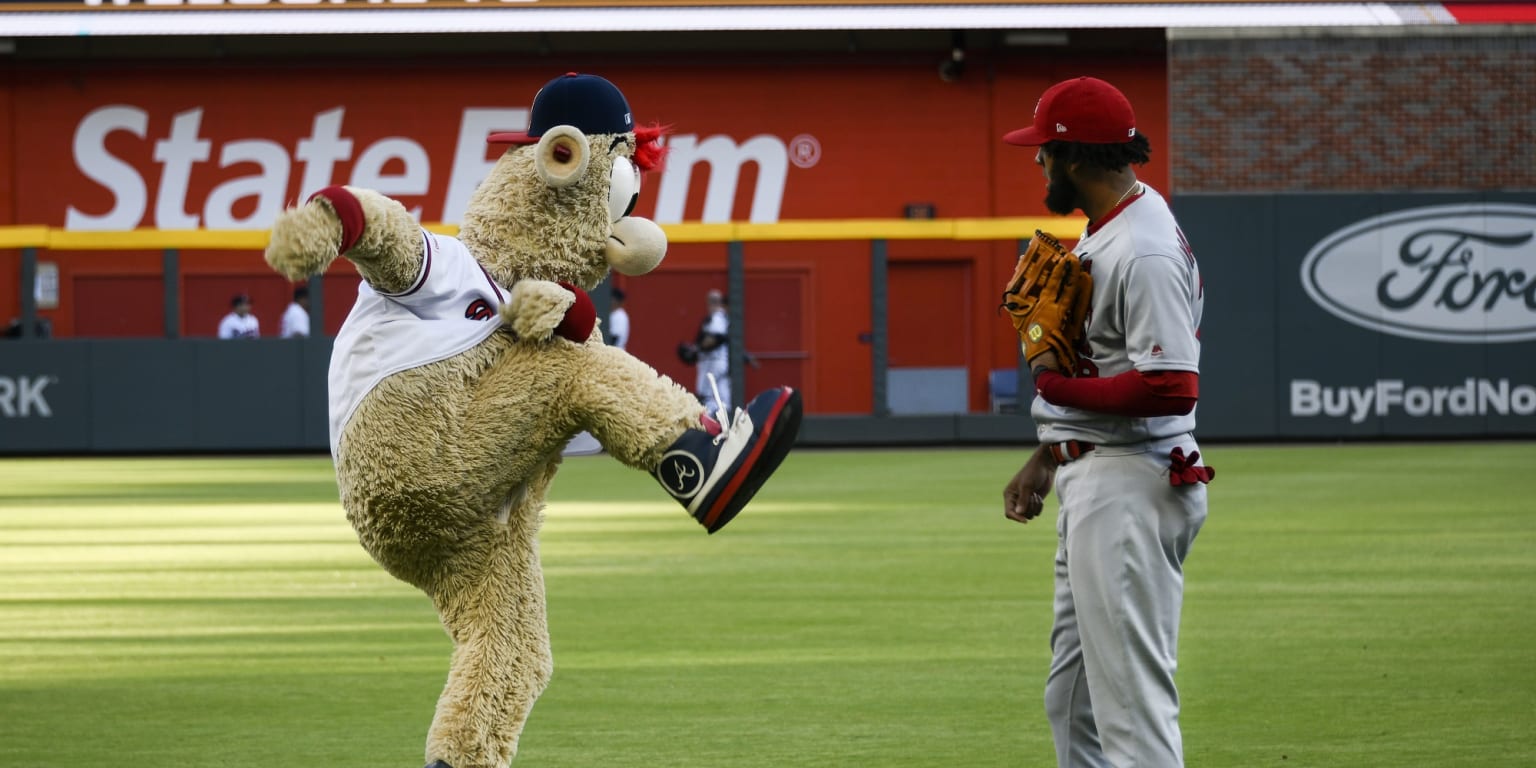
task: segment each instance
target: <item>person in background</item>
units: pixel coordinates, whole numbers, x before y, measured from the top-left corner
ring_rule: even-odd
[[[624,306],[626,297],[624,290],[615,287],[611,291],[611,309],[608,321],[608,335],[610,345],[622,350],[626,350],[630,335],[630,319],[627,311]]]
[[[308,286],[300,285],[294,288],[292,302],[286,307],[281,320],[280,333],[280,338],[301,338],[310,336],[310,319],[309,312],[310,304]]]
[[[231,300],[231,311],[221,319],[218,329],[218,339],[243,339],[259,337],[259,321],[251,312],[251,300],[246,294],[237,294]]]
[[[697,371],[695,392],[703,402],[707,413],[712,414],[722,411],[729,413],[732,399],[729,365],[729,322],[724,294],[719,289],[710,289],[706,296],[707,312],[695,340],[697,348]],[[709,379],[712,373],[714,380],[713,387]]]
[[[39,316],[34,319],[30,333],[20,317],[12,318],[0,336],[0,338],[13,339],[33,338],[38,339],[47,339],[52,337],[52,323],[48,318]]]

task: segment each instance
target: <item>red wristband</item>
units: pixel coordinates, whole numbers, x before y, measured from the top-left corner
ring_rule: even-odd
[[[342,239],[337,254],[344,254],[352,248],[363,234],[365,219],[361,204],[354,194],[342,186],[330,186],[318,191],[311,196],[310,201],[317,197],[325,198],[336,213],[342,226]]]
[[[575,294],[575,302],[567,311],[561,322],[554,330],[557,335],[577,343],[583,343],[589,338],[596,322],[596,313],[595,306],[587,292],[571,283],[561,282],[558,284]]]

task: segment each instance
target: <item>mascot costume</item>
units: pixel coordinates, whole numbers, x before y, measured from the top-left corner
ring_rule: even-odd
[[[658,165],[663,152],[660,127],[635,127],[625,96],[603,77],[572,73],[551,80],[534,97],[527,132],[491,134],[489,143],[508,147],[469,201],[457,239],[425,231],[401,203],[369,189],[332,186],[277,217],[265,255],[269,266],[292,281],[321,273],[340,255],[355,264],[363,279],[355,304],[335,340],[329,371],[330,442],[343,507],[364,548],[386,571],[429,595],[453,644],[451,664],[425,746],[429,768],[500,768],[510,763],[531,708],[551,677],[552,665],[537,539],[547,492],[567,443],[585,430],[617,461],[649,473],[711,534],[733,519],[782,461],[795,440],[802,411],[800,395],[787,386],[767,390],[733,414],[706,414],[695,396],[624,351],[605,345],[588,294],[610,271],[640,275],[656,267],[666,252],[666,236],[654,222],[631,216],[643,171]]]

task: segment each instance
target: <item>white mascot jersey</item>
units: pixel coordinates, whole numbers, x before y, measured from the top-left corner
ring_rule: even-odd
[[[342,431],[365,395],[388,375],[458,355],[483,341],[503,326],[497,309],[507,300],[508,290],[497,284],[458,239],[422,231],[424,255],[421,271],[409,289],[396,295],[376,292],[366,281],[359,285],[358,298],[334,341],[328,376],[330,447],[336,458]]]

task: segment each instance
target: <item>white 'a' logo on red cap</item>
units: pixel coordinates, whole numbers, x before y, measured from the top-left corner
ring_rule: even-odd
[[[1055,128],[1057,133],[1065,133],[1068,129],[1062,123],[1057,123]]]

